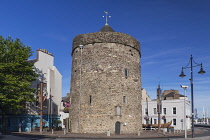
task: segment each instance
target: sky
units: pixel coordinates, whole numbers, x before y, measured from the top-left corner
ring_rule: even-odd
[[[171,89],[178,90],[180,94],[184,94],[184,90],[179,85],[185,85],[189,86],[187,90],[187,96],[191,100],[190,79],[190,67],[184,70],[186,77],[180,79],[181,68],[187,65],[190,60],[190,55],[192,55],[195,63],[199,64],[203,63],[203,69],[207,72],[201,76],[197,73],[201,68],[198,66],[193,68],[194,92],[194,108],[197,108],[200,118],[203,112],[203,107],[206,108],[206,113],[210,113],[210,48],[210,0],[17,0],[0,0],[0,11],[1,15],[0,22],[0,35],[6,38],[10,35],[13,39],[18,38],[27,46],[31,46],[35,54],[30,58],[35,60],[36,56],[35,52],[39,48],[46,49],[54,55],[55,65],[63,76],[62,95],[63,96],[70,92],[71,60],[72,42],[73,38],[79,34],[85,34],[99,31],[105,24],[104,11],[109,12],[109,25],[117,32],[127,33],[137,39],[141,44],[141,65],[142,87],[146,89],[149,95],[152,99],[156,99],[156,91],[159,83],[161,85],[162,91]]]

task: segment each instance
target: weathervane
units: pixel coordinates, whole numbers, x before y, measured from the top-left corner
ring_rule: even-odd
[[[108,16],[108,12],[104,11],[104,13],[107,15],[102,17],[106,17],[106,24],[104,25],[108,25],[108,18],[111,18],[111,16]]]

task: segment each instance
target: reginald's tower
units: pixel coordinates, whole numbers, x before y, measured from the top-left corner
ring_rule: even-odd
[[[140,50],[140,43],[130,35],[114,31],[107,23],[99,32],[80,34],[73,39],[72,58],[72,66],[71,83],[70,100],[71,104],[70,109],[70,128],[71,132],[80,133],[106,133],[107,131],[118,134],[135,133],[141,130],[142,124],[141,94],[141,80],[140,59],[141,55]]]

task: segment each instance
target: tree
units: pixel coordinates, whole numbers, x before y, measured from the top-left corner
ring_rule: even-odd
[[[2,116],[2,127],[4,131],[5,129],[5,115],[8,114],[15,114],[20,113],[20,109],[24,109],[26,101],[27,102],[35,101],[34,100],[34,96],[33,94],[36,90],[31,87],[31,82],[35,80],[37,75],[36,74],[33,69],[33,63],[27,61],[30,56],[32,56],[32,51],[30,47],[31,46],[26,46],[18,39],[14,40],[10,37],[9,36],[6,40],[1,35],[0,37],[0,109],[0,113]]]

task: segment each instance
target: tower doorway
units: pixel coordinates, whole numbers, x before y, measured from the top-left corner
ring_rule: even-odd
[[[120,122],[116,122],[115,125],[115,134],[120,134]]]

